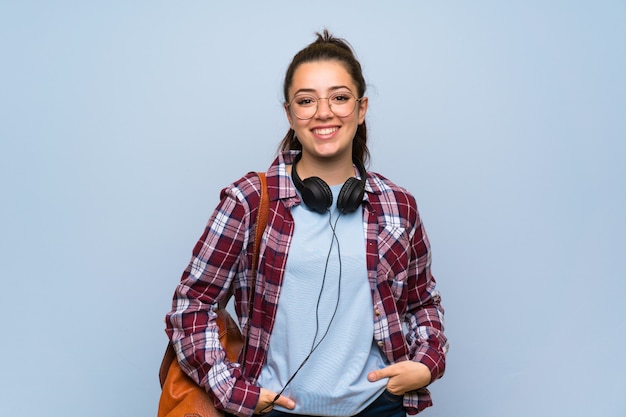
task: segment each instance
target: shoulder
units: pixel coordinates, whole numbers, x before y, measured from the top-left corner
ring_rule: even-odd
[[[387,217],[399,217],[411,223],[417,222],[419,217],[416,199],[411,192],[378,173],[372,172],[368,172],[368,177],[366,183],[366,192],[368,200],[374,209],[380,216]]]
[[[222,200],[227,199],[231,199],[242,205],[245,211],[250,211],[250,207],[256,207],[259,201],[261,189],[261,182],[257,172],[249,172],[221,190],[220,197]]]
[[[277,156],[265,172],[257,171],[253,171],[249,172],[222,190],[222,195],[226,194],[231,195],[241,201],[249,200],[251,197],[256,199],[260,195],[262,184],[259,176],[263,174],[266,178],[267,186],[271,195],[278,189],[285,186],[290,180],[286,172],[285,166],[289,159],[293,159],[293,155],[286,153]]]
[[[392,181],[380,174],[375,172],[368,172],[368,177],[366,183],[366,191],[372,196],[374,196],[382,201],[393,202],[412,205],[412,206],[416,206],[416,200],[412,193],[405,188],[398,185]]]

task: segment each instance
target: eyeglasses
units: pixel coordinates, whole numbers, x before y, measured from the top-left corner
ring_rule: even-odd
[[[352,114],[356,108],[357,102],[361,102],[361,98],[358,99],[350,92],[343,91],[334,93],[326,98],[319,98],[310,94],[298,94],[287,104],[292,110],[294,114],[298,119],[305,120],[313,118],[317,112],[319,100],[328,100],[328,105],[331,112],[338,117],[346,117]]]

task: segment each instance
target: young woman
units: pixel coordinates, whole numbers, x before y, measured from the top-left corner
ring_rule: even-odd
[[[368,155],[365,117],[369,106],[361,67],[348,43],[325,32],[295,56],[284,78],[285,111],[290,127],[277,157],[267,171],[267,188],[270,201],[269,217],[261,245],[257,276],[251,289],[251,269],[255,222],[259,201],[260,181],[251,173],[225,188],[175,292],[172,311],[166,317],[167,330],[183,370],[212,395],[218,407],[233,415],[398,417],[417,413],[432,404],[427,385],[444,374],[447,341],[443,331],[443,310],[430,267],[430,246],[412,195],[382,176],[365,170]],[[235,307],[248,348],[236,364],[229,361],[219,342],[213,306],[225,297],[233,287]]]

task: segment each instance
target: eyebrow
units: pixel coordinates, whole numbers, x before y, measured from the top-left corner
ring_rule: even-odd
[[[303,88],[294,92],[294,96],[295,96],[301,93],[316,93],[318,92],[314,89],[310,88]],[[334,86],[329,88],[330,91],[334,91],[342,89],[346,89],[352,93],[352,91],[349,87],[342,85],[338,86]]]

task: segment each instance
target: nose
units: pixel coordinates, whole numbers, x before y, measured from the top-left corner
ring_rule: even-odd
[[[334,114],[331,109],[330,107],[330,103],[329,98],[319,98],[317,102],[317,108],[316,117],[324,119],[328,118],[332,118]]]

